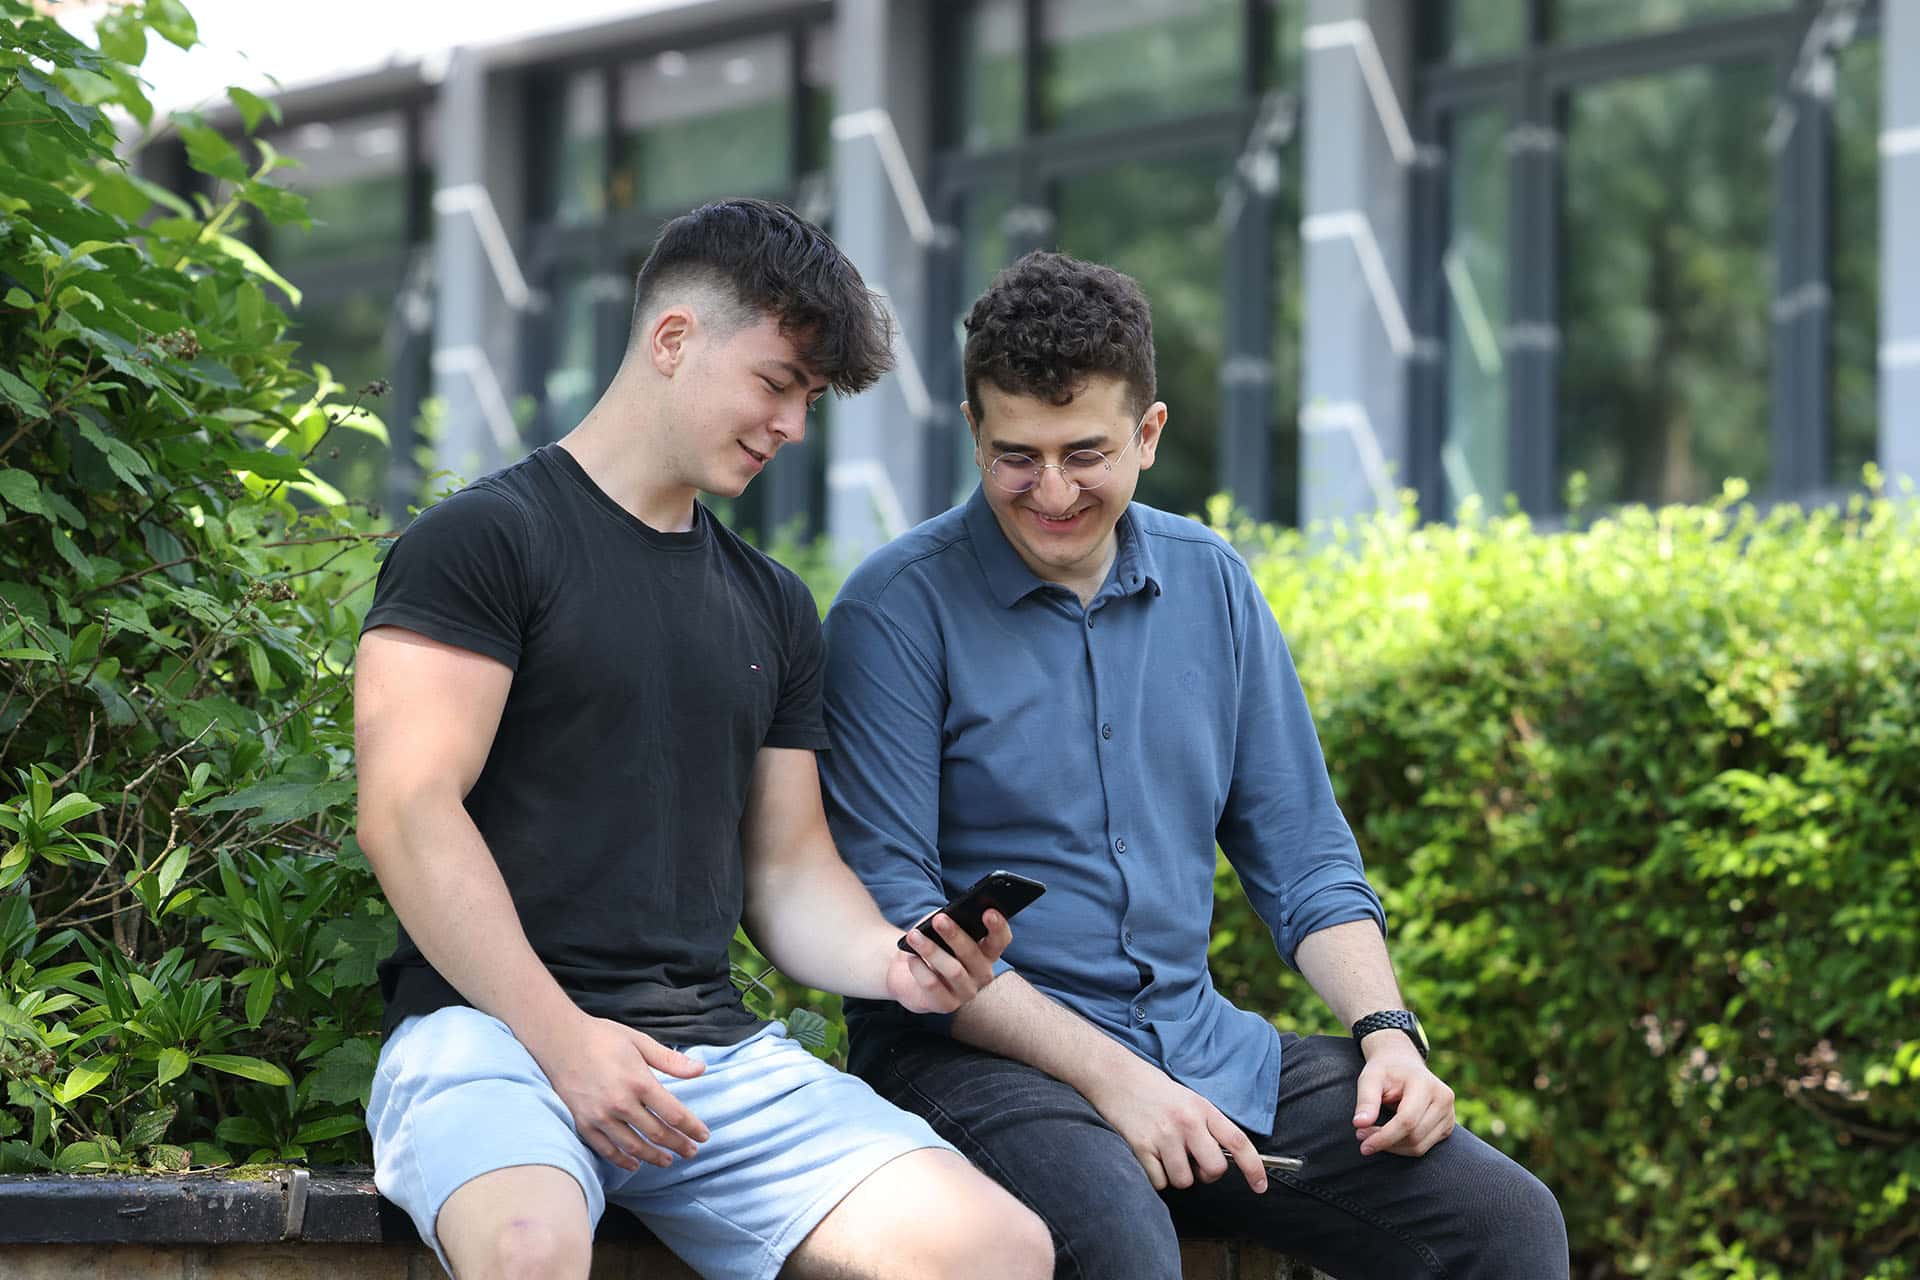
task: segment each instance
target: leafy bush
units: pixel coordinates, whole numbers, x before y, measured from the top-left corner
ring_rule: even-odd
[[[247,1158],[364,1159],[360,1105],[370,1081],[379,1006],[372,963],[394,928],[351,841],[350,710],[346,672],[376,553],[366,513],[353,511],[308,468],[336,430],[383,431],[324,374],[296,366],[277,296],[298,297],[237,235],[247,217],[303,221],[301,201],[269,180],[279,161],[263,141],[254,161],[193,117],[177,121],[193,163],[223,194],[189,202],[140,179],[119,159],[109,109],[150,120],[135,72],[151,36],[191,47],[195,28],[176,0],[113,7],[99,20],[97,53],[19,0],[0,3],[0,543],[0,1052],[8,1087],[0,1122],[0,1171],[187,1167]],[[249,128],[272,108],[235,90]]]
[[[1920,535],[1911,506],[1879,498],[1836,511],[1755,513],[1735,489],[1716,507],[1627,511],[1586,528],[1543,536],[1519,516],[1422,528],[1409,515],[1381,518],[1316,549],[1291,534],[1235,529],[1287,634],[1316,714],[1333,781],[1386,903],[1406,995],[1432,1030],[1438,1070],[1459,1091],[1464,1121],[1538,1171],[1566,1208],[1579,1275],[1854,1277],[1919,1275],[1920,1218],[1910,1200],[1920,1179],[1920,570]],[[1336,1030],[1303,982],[1282,977],[1267,934],[1222,869],[1212,965],[1221,988],[1295,1029]]]

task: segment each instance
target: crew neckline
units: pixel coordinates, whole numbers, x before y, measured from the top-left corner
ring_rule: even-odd
[[[705,546],[711,539],[712,515],[697,498],[694,503],[693,525],[689,530],[674,532],[656,529],[633,514],[604,491],[571,453],[556,442],[541,446],[534,455],[555,468],[581,489],[594,504],[654,547],[669,551],[693,551]]]

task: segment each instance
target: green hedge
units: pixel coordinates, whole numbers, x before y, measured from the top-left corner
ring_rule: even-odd
[[[1234,530],[1288,636],[1315,711],[1333,780],[1388,908],[1396,963],[1470,1125],[1536,1169],[1563,1201],[1580,1275],[1851,1277],[1920,1275],[1920,1208],[1909,1202],[1920,1168],[1920,537],[1911,506],[1858,500],[1841,512],[1755,514],[1734,491],[1717,507],[1628,512],[1567,532],[1540,534],[1518,516],[1422,529],[1409,518],[1377,520],[1314,550],[1292,535]],[[1299,980],[1281,974],[1268,935],[1221,871],[1213,965],[1221,988],[1291,1027],[1328,1030],[1328,1015]]]

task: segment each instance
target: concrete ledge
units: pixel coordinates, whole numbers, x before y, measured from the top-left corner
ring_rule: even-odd
[[[379,1196],[367,1171],[294,1169],[243,1178],[217,1175],[160,1177],[52,1176],[0,1177],[0,1272],[9,1280],[63,1280],[80,1275],[118,1280],[337,1280],[344,1275],[382,1280],[436,1280],[444,1274],[401,1210]],[[592,1280],[697,1280],[696,1276],[626,1211],[610,1207],[596,1234]],[[1182,1280],[1329,1280],[1304,1264],[1266,1249],[1221,1241],[1195,1240],[1182,1242]]]

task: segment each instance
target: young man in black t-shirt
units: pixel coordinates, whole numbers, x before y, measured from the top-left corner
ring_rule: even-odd
[[[783,444],[799,440],[819,394],[864,390],[890,363],[885,313],[826,235],[779,206],[737,199],[670,222],[639,275],[630,348],[608,391],[570,435],[424,512],[389,555],[365,624],[356,677],[361,842],[405,930],[383,974],[388,1030],[369,1109],[378,1181],[461,1280],[494,1275],[586,1275],[593,1227],[608,1200],[627,1206],[705,1276],[1045,1276],[1053,1269],[1047,1229],[930,1131],[748,1014],[728,976],[728,941],[743,920],[762,950],[795,980],[928,1013],[951,1013],[987,984],[1011,931],[999,916],[980,946],[938,917],[952,955],[884,920],[834,850],[823,815],[813,752],[827,746],[820,699],[821,629],[805,585],[717,523],[695,492],[738,495]]]

